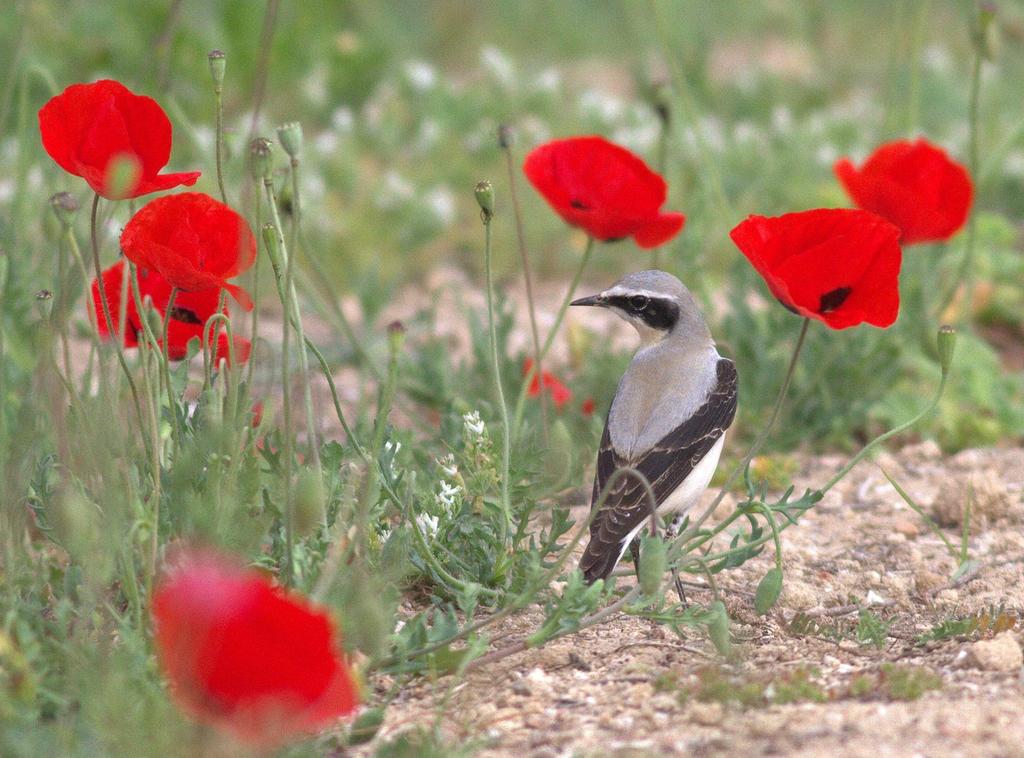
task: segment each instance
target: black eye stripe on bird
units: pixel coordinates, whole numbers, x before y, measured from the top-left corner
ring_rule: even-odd
[[[610,409],[600,447],[592,498],[592,508],[614,471],[629,466],[644,474],[653,488],[659,514],[678,514],[673,524],[699,499],[715,471],[727,431],[736,412],[737,376],[733,362],[720,356],[695,299],[677,278],[665,272],[651,270],[628,275],[600,294],[575,300],[572,304],[612,308],[636,326],[644,343],[620,381]],[[614,487],[590,525],[590,540],[579,565],[588,583],[608,577],[628,547],[637,562],[639,553],[637,535],[649,518],[645,489],[634,479]]]

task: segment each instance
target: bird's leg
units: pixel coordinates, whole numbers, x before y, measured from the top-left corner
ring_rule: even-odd
[[[665,531],[665,541],[670,543],[678,536],[679,530],[684,520],[684,514],[680,512],[675,515]],[[677,594],[682,605],[688,605],[685,595],[684,588],[677,569],[673,567],[672,574]]]
[[[632,558],[637,579],[639,582],[640,574],[640,542],[639,538],[634,538],[630,545],[630,551]]]

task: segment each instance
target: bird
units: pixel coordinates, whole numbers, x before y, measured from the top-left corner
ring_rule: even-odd
[[[677,277],[661,270],[645,270],[629,274],[601,293],[571,301],[571,306],[594,306],[611,310],[635,327],[642,341],[618,385],[608,413],[598,453],[591,508],[595,508],[607,483],[615,471],[628,466],[644,474],[652,487],[659,517],[674,514],[670,535],[679,528],[688,509],[701,497],[717,467],[727,431],[735,416],[738,391],[735,363],[721,356],[695,298]],[[609,576],[629,547],[636,567],[639,572],[639,534],[651,514],[644,486],[635,476],[623,475],[614,483],[599,511],[592,514],[589,541],[578,565],[588,585]]]

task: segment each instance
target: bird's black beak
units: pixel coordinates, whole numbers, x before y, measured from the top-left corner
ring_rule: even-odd
[[[570,303],[571,306],[600,306],[604,305],[604,298],[599,294],[582,298],[575,300]]]

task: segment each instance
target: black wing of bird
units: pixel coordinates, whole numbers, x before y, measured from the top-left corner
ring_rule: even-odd
[[[654,446],[633,460],[629,460],[615,451],[611,443],[607,420],[599,451],[591,507],[595,507],[603,489],[615,471],[624,466],[630,466],[642,472],[651,485],[659,507],[685,479],[731,425],[737,405],[737,373],[732,361],[722,358],[717,365],[717,383],[707,400],[692,416],[666,435]],[[580,561],[580,568],[589,583],[609,575],[617,562],[628,534],[650,515],[649,503],[643,486],[635,477],[626,475],[619,478],[608,494],[599,512],[594,515],[590,528],[591,538]]]

